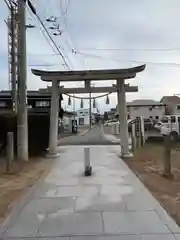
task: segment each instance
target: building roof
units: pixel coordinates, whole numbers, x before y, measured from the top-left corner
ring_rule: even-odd
[[[64,111],[64,116],[76,116],[78,114],[76,112]]]
[[[129,102],[128,101],[127,106],[163,106],[164,104],[158,101],[155,101],[151,99],[138,99],[131,102]]]
[[[163,96],[161,100],[159,101],[167,105],[170,104],[180,104],[180,98],[177,96]]]
[[[88,70],[68,71],[46,71],[34,69],[32,69],[32,73],[37,76],[40,76],[43,81],[51,81],[54,79],[56,79],[60,81],[73,81],[92,80],[107,80],[120,79],[118,80],[125,79],[134,78],[138,72],[140,72],[144,70],[146,66],[147,65],[142,65],[136,67],[124,69],[110,69],[102,70],[104,69],[98,70]]]
[[[40,89],[38,90],[33,90],[27,91],[27,97],[34,98],[51,98],[51,91],[50,91],[47,89]],[[11,98],[12,94],[11,96],[11,91],[7,90],[3,90],[5,91],[0,91],[0,96],[1,100],[3,98]],[[60,94],[61,98],[62,101],[63,99],[62,94]]]
[[[89,113],[89,108],[79,108],[81,109],[77,109],[76,112],[84,112],[88,111]]]

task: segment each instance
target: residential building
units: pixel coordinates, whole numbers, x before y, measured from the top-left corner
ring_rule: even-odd
[[[158,120],[162,118],[165,114],[165,106],[163,103],[149,99],[140,99],[129,102],[128,101],[127,106],[128,118],[134,118],[139,116],[143,116],[145,118],[150,118],[153,120]]]
[[[111,108],[110,111],[107,112],[108,120],[112,120],[116,119],[117,111],[116,113],[116,108]]]
[[[60,124],[61,122],[65,131],[66,130],[70,132],[72,132],[72,128],[74,124],[77,125],[78,125],[77,117],[76,114],[77,116],[76,112],[74,112],[64,111],[63,115],[63,119],[60,120]]]
[[[43,89],[35,91],[27,91],[28,118],[28,142],[29,152],[33,154],[45,152],[48,147],[49,139],[50,110],[51,104],[51,93],[47,89]],[[12,131],[14,134],[15,147],[17,144],[17,126],[16,115],[12,111],[13,104],[12,103],[12,98],[11,91],[0,91],[0,144],[5,150],[6,144],[6,137],[8,131]],[[62,117],[64,112],[62,108],[59,108],[59,117]],[[61,107],[62,94],[60,95],[59,103]]]
[[[40,89],[36,91],[27,91],[27,98],[28,110],[29,112],[33,111],[42,112],[48,112],[50,111],[51,101],[51,93],[45,89]],[[12,100],[11,91],[0,91],[0,113],[4,113],[12,110]],[[59,101],[60,106],[63,99],[61,94]]]
[[[89,125],[89,109],[80,109],[76,111],[77,115],[77,124],[81,126],[85,126]],[[95,121],[96,113],[92,113],[91,115],[92,121],[92,125]]]
[[[166,105],[166,112],[165,110],[166,115],[180,115],[180,98],[177,96],[163,96],[163,98],[159,101],[162,103]]]

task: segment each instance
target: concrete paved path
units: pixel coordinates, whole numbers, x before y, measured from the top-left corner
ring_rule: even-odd
[[[101,126],[93,126],[92,130],[90,131],[86,131],[84,134],[80,135],[74,135],[67,138],[60,138],[59,143],[60,146],[65,145],[65,146],[68,145],[109,145],[118,144],[118,142],[116,141],[112,141],[112,138],[107,138],[104,136],[104,132],[102,131]]]
[[[125,163],[118,158],[119,146],[91,146],[91,161],[93,169],[93,177],[83,177],[83,146],[68,146],[60,148],[61,156],[57,161],[49,176],[43,181],[39,182],[32,192],[30,197],[21,210],[14,216],[10,222],[6,222],[7,228],[2,239],[20,239],[27,240],[27,238],[47,240],[53,239],[60,240],[126,240],[176,240],[180,239],[180,229],[157,202],[143,185],[128,168]]]

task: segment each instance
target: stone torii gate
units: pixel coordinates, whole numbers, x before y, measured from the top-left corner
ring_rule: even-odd
[[[57,154],[58,123],[59,101],[59,94],[72,93],[80,94],[89,93],[98,93],[117,92],[119,118],[120,122],[121,153],[122,158],[127,158],[132,156],[129,150],[128,137],[127,113],[126,104],[126,99],[125,92],[138,92],[138,86],[130,86],[129,84],[125,84],[125,80],[128,79],[135,78],[137,73],[141,72],[145,69],[146,65],[142,65],[136,67],[125,69],[98,70],[90,70],[68,71],[47,71],[32,69],[32,73],[37,76],[41,76],[41,80],[48,82],[52,82],[52,89],[50,121],[49,149],[49,154],[53,156]],[[91,87],[91,81],[102,81],[105,80],[116,80],[116,85],[105,87]],[[65,82],[75,82],[78,81],[84,81],[85,85],[83,88],[68,88],[60,87],[60,83]]]

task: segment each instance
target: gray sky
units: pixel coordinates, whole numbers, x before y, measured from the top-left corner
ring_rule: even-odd
[[[134,85],[139,85],[139,93],[127,93],[127,100],[132,100],[138,98],[149,98],[159,100],[164,95],[168,95],[180,93],[180,34],[179,26],[180,18],[179,10],[180,4],[180,0],[84,0],[69,0],[67,15],[61,13],[65,11],[68,0],[32,0],[41,18],[47,27],[52,26],[44,20],[48,17],[52,16],[61,17],[57,20],[63,32],[61,36],[54,37],[54,39],[60,47],[68,62],[69,66],[73,69],[116,68],[120,68],[136,66],[147,62],[147,69],[142,73],[138,74],[136,78],[129,81]],[[37,68],[54,70],[63,69],[62,61],[58,56],[54,56],[53,52],[40,30],[40,25],[34,17],[27,12],[28,16],[28,23],[35,24],[37,28],[27,30],[28,73],[28,89],[36,89],[45,85],[36,77],[31,74],[31,68]],[[0,56],[0,89],[8,88],[7,44],[7,29],[4,21],[7,17],[8,13],[5,4],[1,0],[0,7],[0,23],[1,33]],[[99,107],[106,110],[105,99],[103,98],[97,101]],[[110,97],[110,107],[116,106],[116,95]],[[72,54],[72,48],[77,49],[77,54]],[[76,100],[76,105],[78,109],[80,101]],[[105,86],[108,82],[98,83]],[[65,97],[65,106],[68,100]],[[88,105],[86,100],[85,106]],[[38,66],[44,64],[45,66]],[[47,66],[50,64],[54,66]]]

